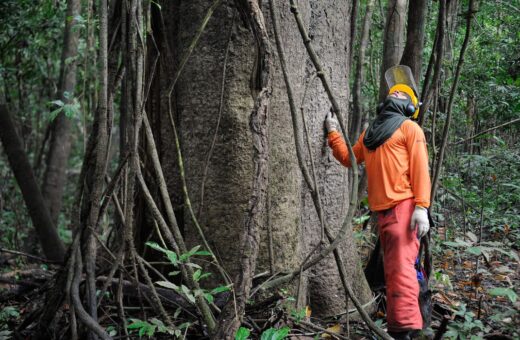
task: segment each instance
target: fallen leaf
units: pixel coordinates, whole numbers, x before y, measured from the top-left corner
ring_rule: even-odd
[[[513,273],[514,271],[508,267],[506,266],[501,266],[499,267],[494,269],[495,272],[504,274],[505,273]]]
[[[464,261],[463,263],[463,267],[467,269],[469,269],[473,268],[474,264],[474,262],[472,261]]]
[[[328,327],[326,330],[333,333],[339,334],[341,331],[341,325],[339,324],[335,324],[335,325]],[[326,333],[323,333],[321,337],[324,338],[331,338],[331,335]]]
[[[466,232],[466,236],[473,242],[477,242],[478,241],[478,237],[473,233],[471,231],[467,231],[469,232]]]

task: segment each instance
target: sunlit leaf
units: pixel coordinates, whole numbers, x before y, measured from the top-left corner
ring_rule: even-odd
[[[514,303],[517,299],[517,295],[514,290],[513,290],[509,288],[505,288],[497,287],[499,288],[494,288],[488,291],[489,294],[493,296],[504,296],[508,297],[510,301]]]
[[[175,285],[175,284],[168,281],[157,281],[156,284],[163,287],[177,291],[179,290],[179,286]]]
[[[235,336],[235,340],[245,340],[249,337],[250,333],[250,330],[244,327],[240,327],[237,331],[236,335]]]

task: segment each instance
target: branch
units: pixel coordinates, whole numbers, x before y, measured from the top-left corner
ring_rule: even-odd
[[[176,84],[185,65],[191,54],[195,48],[211,17],[216,8],[217,8],[223,0],[215,0],[212,4],[208,10],[197,31],[187,50],[183,56],[180,62],[177,70],[174,76],[171,84],[168,89],[167,94],[168,99],[170,99]]]
[[[140,166],[137,170],[137,177],[142,190],[143,195],[152,215],[157,222],[169,245],[177,254],[187,253],[187,250],[179,230],[168,195],[164,178],[159,162],[155,145],[153,145],[154,152],[148,152],[151,156],[157,176],[158,184],[168,218],[172,224],[173,233],[162,216],[161,212],[154,201],[141,173]],[[210,330],[215,327],[215,321],[211,311],[203,296],[198,296],[196,302],[199,311]],[[191,267],[182,263],[180,267],[183,279],[189,288],[194,291],[200,289],[198,283],[193,280],[193,271]]]
[[[37,256],[23,252],[12,250],[7,249],[0,247],[0,252],[8,253],[16,255],[22,256],[38,261],[46,263],[57,264],[61,265],[64,264],[60,261],[55,261],[47,259]]]
[[[483,131],[476,134],[466,139],[457,142],[453,142],[449,144],[452,145],[456,145],[464,143],[468,141],[476,138],[482,135],[487,133],[498,129],[515,123],[520,122],[520,118],[517,118],[510,121],[496,126]]]
[[[81,250],[78,244],[73,250],[72,256],[76,258],[73,282],[72,282],[70,294],[76,314],[86,327],[90,330],[96,335],[105,340],[110,340],[111,338],[106,332],[99,324],[99,323],[88,314],[84,308],[79,295],[79,287],[82,275],[81,276],[82,265],[83,267],[82,261]]]

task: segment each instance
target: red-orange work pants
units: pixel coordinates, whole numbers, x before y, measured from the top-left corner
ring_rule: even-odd
[[[419,287],[416,271],[414,266],[418,253],[420,243],[416,235],[416,229],[410,230],[410,223],[415,204],[413,199],[407,199],[398,203],[395,207],[378,213],[378,225],[380,238],[384,253],[384,264],[387,304],[387,318],[388,330],[396,332],[422,329],[423,323],[418,301]]]

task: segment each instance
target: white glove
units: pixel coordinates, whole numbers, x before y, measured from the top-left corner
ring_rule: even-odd
[[[333,117],[331,112],[329,111],[327,114],[325,121],[325,126],[328,134],[329,133],[333,131],[338,131],[339,122],[338,121],[335,117]]]
[[[422,238],[425,234],[426,235],[430,228],[428,216],[427,209],[420,206],[415,206],[415,209],[412,215],[411,220],[410,226],[411,230],[414,230],[417,225],[417,234],[418,238]]]

